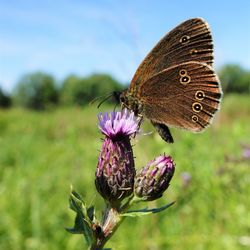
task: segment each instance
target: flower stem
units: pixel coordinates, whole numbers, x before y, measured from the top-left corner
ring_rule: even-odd
[[[90,249],[91,250],[98,250],[103,249],[103,248],[107,241],[111,238],[122,222],[124,218],[122,215],[121,217],[119,211],[117,211],[117,209],[110,207],[108,207],[105,214],[104,214],[102,230],[102,234],[98,235],[96,239],[96,242],[94,242]]]

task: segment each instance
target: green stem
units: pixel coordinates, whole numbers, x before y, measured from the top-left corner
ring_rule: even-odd
[[[108,207],[104,216],[104,220],[102,230],[103,228],[103,232],[101,235],[97,236],[96,242],[93,243],[90,249],[91,250],[101,250],[107,242],[113,235],[116,231],[124,219],[126,217],[120,216],[120,212],[118,211],[114,208]]]
[[[111,207],[110,205],[107,205],[107,207],[103,217],[102,228],[102,234],[96,235],[96,241],[94,242],[89,250],[101,250],[107,242],[113,235],[126,217],[120,215],[123,213],[127,211],[132,204],[141,201],[141,199],[133,196],[131,197],[130,197],[128,201],[124,204],[119,209],[115,208],[115,206]]]

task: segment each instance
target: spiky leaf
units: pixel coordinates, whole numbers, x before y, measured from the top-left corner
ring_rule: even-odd
[[[133,217],[139,217],[145,215],[147,215],[160,212],[165,210],[171,206],[175,203],[175,202],[176,201],[172,202],[166,205],[159,208],[147,209],[147,208],[139,210],[128,211],[127,213],[124,213],[120,216]]]

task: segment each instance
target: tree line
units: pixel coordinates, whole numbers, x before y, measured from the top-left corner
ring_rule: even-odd
[[[9,95],[5,93],[0,89],[0,107],[6,108],[13,106],[20,106],[37,110],[44,110],[48,108],[61,105],[68,106],[72,105],[83,106],[91,102],[94,98],[106,95],[115,91],[121,91],[127,87],[122,84],[109,75],[105,74],[94,74],[87,77],[81,77],[74,75],[70,75],[63,80],[61,84],[58,84],[53,76],[42,72],[36,72],[34,73],[24,75],[18,82],[13,92]],[[218,72],[224,93],[246,93],[250,94],[250,72],[238,65],[234,64],[229,64],[222,67]],[[114,102],[114,99],[110,98],[107,102]]]
[[[120,91],[126,87],[107,74],[94,74],[87,77],[80,77],[75,75],[71,75],[67,77],[59,84],[52,75],[41,72],[34,72],[36,73],[27,74],[21,77],[12,93],[9,96],[0,89],[0,107],[19,106],[36,110],[43,110],[61,105],[62,106],[68,106],[72,105],[83,106],[89,104],[94,98],[103,96],[113,92],[114,91]],[[115,100],[111,98],[106,101],[109,102],[114,102]]]

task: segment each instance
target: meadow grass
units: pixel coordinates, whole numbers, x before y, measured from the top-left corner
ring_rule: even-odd
[[[242,95],[231,95],[224,98],[221,109],[214,122],[204,133],[194,134],[184,131],[171,129],[175,140],[173,145],[165,144],[147,121],[143,126],[143,133],[133,142],[137,168],[144,166],[147,162],[162,153],[171,154],[176,164],[176,173],[168,190],[162,198],[148,204],[143,204],[138,207],[151,207],[160,206],[175,200],[175,204],[167,211],[141,218],[127,218],[107,245],[117,250],[138,249],[213,249],[249,249],[250,245],[250,182],[250,160],[243,156],[244,150],[250,147],[250,97]],[[96,125],[97,121],[96,115],[98,111],[94,106],[84,108],[63,108],[45,112],[34,112],[20,109],[0,110],[0,249],[13,250],[26,249],[30,250],[65,249],[71,250],[86,249],[81,235],[71,235],[63,228],[73,226],[74,214],[68,207],[68,198],[71,184],[86,200],[90,204],[94,204],[99,210],[104,204],[94,188],[94,174],[101,142],[101,136]],[[101,111],[112,110],[112,107],[103,106]],[[154,132],[148,135],[142,135],[150,132]]]

